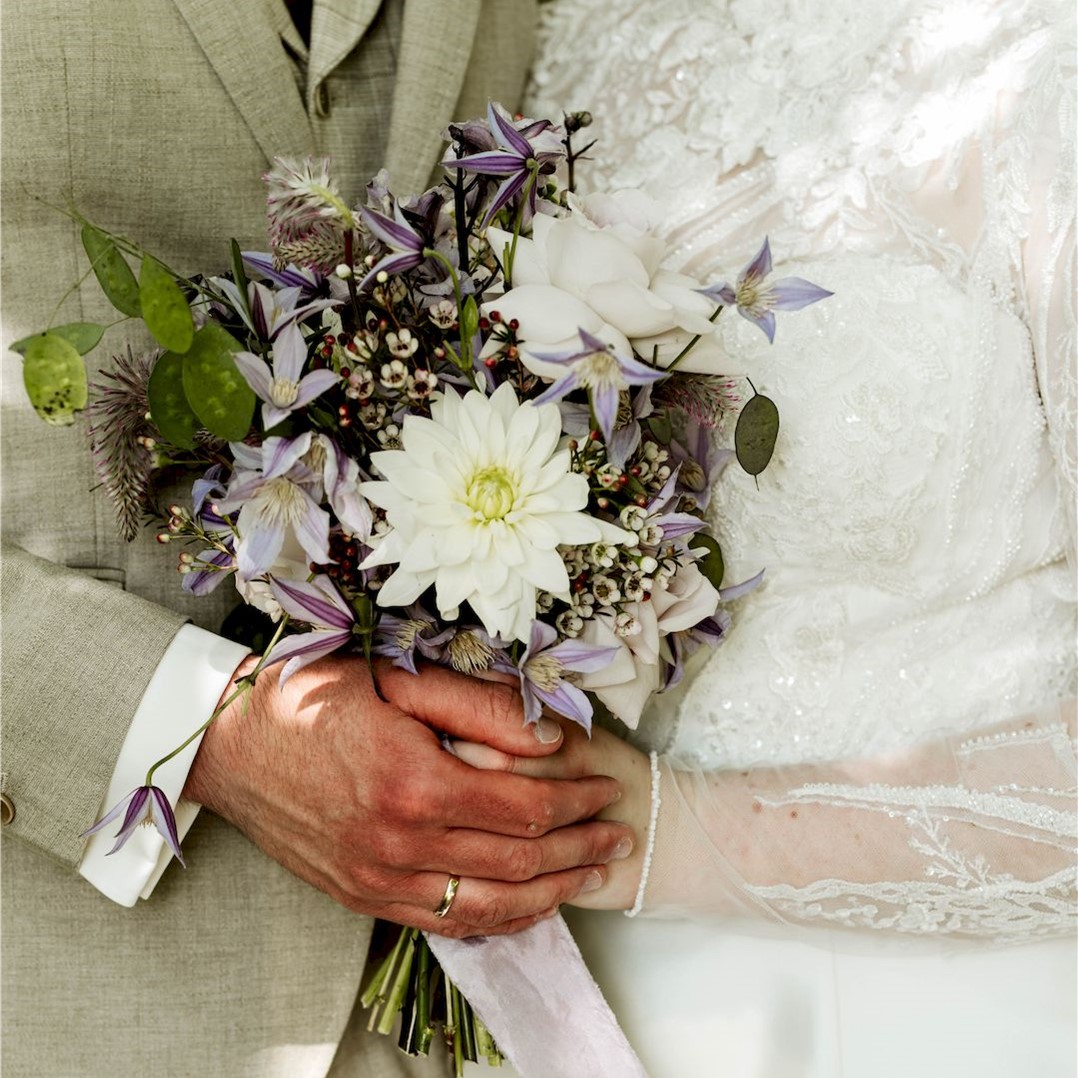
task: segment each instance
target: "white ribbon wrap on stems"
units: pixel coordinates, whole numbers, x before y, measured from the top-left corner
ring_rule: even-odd
[[[510,936],[457,940],[428,934],[429,945],[449,979],[458,987],[495,1038],[499,1048],[523,1078],[648,1078],[590,973],[561,915]]]

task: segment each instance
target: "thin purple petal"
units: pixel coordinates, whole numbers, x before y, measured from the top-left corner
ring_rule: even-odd
[[[142,787],[137,787],[122,799],[104,816],[89,828],[80,834],[80,838],[85,838],[98,832],[125,812],[130,802]]]
[[[266,667],[298,657],[311,656],[310,661],[331,653],[348,643],[352,637],[351,632],[334,629],[321,629],[308,632],[288,635],[278,642],[266,657]]]
[[[182,866],[186,867],[182,853],[173,809],[163,791],[156,787],[150,787],[150,795],[153,821],[155,826],[176,858]]]
[[[739,285],[751,279],[758,280],[768,275],[772,268],[772,261],[768,238],[765,237],[762,246],[754,258],[742,271],[738,279]]]
[[[590,700],[582,690],[565,681],[561,681],[555,690],[549,692],[532,686],[536,696],[557,713],[576,722],[590,733],[593,710]]]
[[[283,686],[294,673],[306,666],[346,646],[352,639],[352,634],[338,631],[319,630],[314,632],[287,637],[275,647],[267,661],[267,665],[285,661],[279,679],[279,685]]]
[[[243,262],[249,269],[283,287],[298,287],[308,292],[315,290],[323,280],[322,275],[312,270],[299,268],[292,264],[282,269],[277,269],[272,256],[264,252],[242,251]]]
[[[764,576],[765,570],[761,570],[758,574],[740,584],[720,589],[719,596],[721,601],[731,601],[741,597],[754,589],[761,583]]]
[[[544,653],[558,660],[565,669],[580,673],[588,673],[597,671],[610,662],[621,649],[617,647],[602,647],[583,643],[575,640],[567,639]]]
[[[619,391],[613,386],[607,385],[597,390],[589,390],[589,394],[596,419],[603,434],[605,442],[609,442],[611,438],[619,404]]]
[[[659,517],[655,522],[663,530],[663,539],[673,539],[692,534],[705,527],[705,521],[689,513],[671,513]]]
[[[769,287],[773,297],[770,306],[776,310],[788,310],[795,311],[833,295],[834,293],[799,277],[787,277],[776,281]]]
[[[642,434],[640,424],[634,421],[615,431],[607,447],[607,456],[610,463],[619,470],[623,470],[631,454],[636,451],[640,443]]]
[[[272,380],[272,373],[266,363],[256,355],[246,352],[238,352],[232,355],[237,367],[249,386],[261,400],[267,401],[271,400]]]
[[[759,315],[754,314],[739,305],[737,309],[741,316],[755,325],[766,335],[770,343],[773,343],[776,325],[774,313],[768,310]]]
[[[292,409],[299,408],[330,389],[340,381],[340,376],[332,370],[326,369],[311,372],[300,380],[296,399],[293,403]]]
[[[706,288],[696,290],[701,294],[723,306],[730,306],[736,304],[736,294],[732,286],[726,282],[719,282]]]
[[[389,255],[376,264],[362,280],[357,288],[361,291],[366,290],[371,283],[375,281],[381,272],[391,275],[402,273],[421,264],[423,260],[422,254],[409,252]]]
[[[148,788],[144,786],[134,791],[125,816],[121,830],[117,833],[116,840],[108,854],[115,853],[126,843],[144,818],[144,810],[149,794]]]
[[[501,144],[525,158],[531,157],[533,153],[531,145],[516,129],[511,122],[501,115],[493,102],[488,102],[488,120],[492,133]]]
[[[451,166],[485,175],[500,176],[509,176],[522,173],[526,174],[523,161],[516,155],[502,151],[485,151],[480,153],[456,159],[446,164]]]
[[[532,401],[536,405],[558,401],[578,385],[579,379],[577,372],[571,371],[566,377],[552,384],[538,397]]]
[[[274,377],[293,382],[298,381],[307,357],[307,346],[302,334],[295,322],[290,322],[279,331],[272,352]]]
[[[281,606],[290,616],[307,623],[349,631],[355,620],[353,614],[327,577],[318,577],[318,584],[280,579],[270,576],[270,589]]]
[[[403,219],[394,220],[380,213],[362,207],[359,212],[364,223],[371,232],[384,243],[395,250],[415,253],[421,251],[423,245],[421,237]]]
[[[484,218],[484,224],[488,224],[500,210],[519,193],[526,181],[526,173],[518,173],[504,181],[498,189]]]
[[[238,544],[237,556],[238,574],[241,580],[246,581],[262,574],[273,564],[283,546],[285,537],[285,529],[283,524],[260,517],[254,517],[249,520],[243,520],[243,540]]]

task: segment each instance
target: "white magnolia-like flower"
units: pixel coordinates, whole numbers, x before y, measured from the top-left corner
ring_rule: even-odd
[[[467,602],[491,635],[528,641],[540,590],[568,600],[570,581],[558,545],[635,542],[634,535],[587,515],[588,486],[585,477],[570,471],[570,451],[558,447],[562,427],[558,406],[519,403],[510,385],[504,383],[490,398],[475,390],[461,397],[451,390],[432,399],[431,419],[410,415],[404,419],[401,450],[373,453],[371,460],[385,479],[362,485],[367,499],[385,509],[390,529],[360,567],[399,565],[378,592],[379,606],[402,607],[415,602],[432,584],[441,616],[456,618],[461,604]]]
[[[681,334],[710,336],[714,327],[708,320],[716,305],[699,294],[700,284],[692,278],[659,268],[667,253],[666,243],[653,232],[659,212],[641,192],[617,191],[597,199],[574,200],[572,214],[559,218],[539,214],[534,221],[531,239],[518,238],[510,290],[483,306],[487,313],[495,307],[505,320],[516,319],[521,358],[532,372],[550,380],[561,373],[553,364],[543,362],[542,353],[563,351],[577,343],[582,329],[626,357],[631,354],[630,341],[638,354],[650,358],[652,345]],[[499,256],[512,241],[512,235],[492,228],[486,233],[491,246]],[[661,363],[674,358],[662,351]]]

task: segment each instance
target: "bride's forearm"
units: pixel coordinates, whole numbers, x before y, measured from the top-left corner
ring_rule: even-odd
[[[673,917],[753,913],[781,920],[815,920],[902,931],[944,931],[973,935],[1055,931],[1074,907],[1074,707],[1069,704],[968,736],[944,737],[905,753],[856,761],[737,771],[703,772],[664,766],[654,858],[645,893],[644,911]]]

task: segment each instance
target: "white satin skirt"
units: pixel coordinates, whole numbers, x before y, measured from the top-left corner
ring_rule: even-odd
[[[1078,1073],[1078,951],[1072,938],[1021,946],[959,945],[946,954],[942,944],[868,938],[844,933],[746,928],[743,922],[697,923],[626,918],[621,914],[564,911],[589,967],[652,1078],[1074,1078]]]

